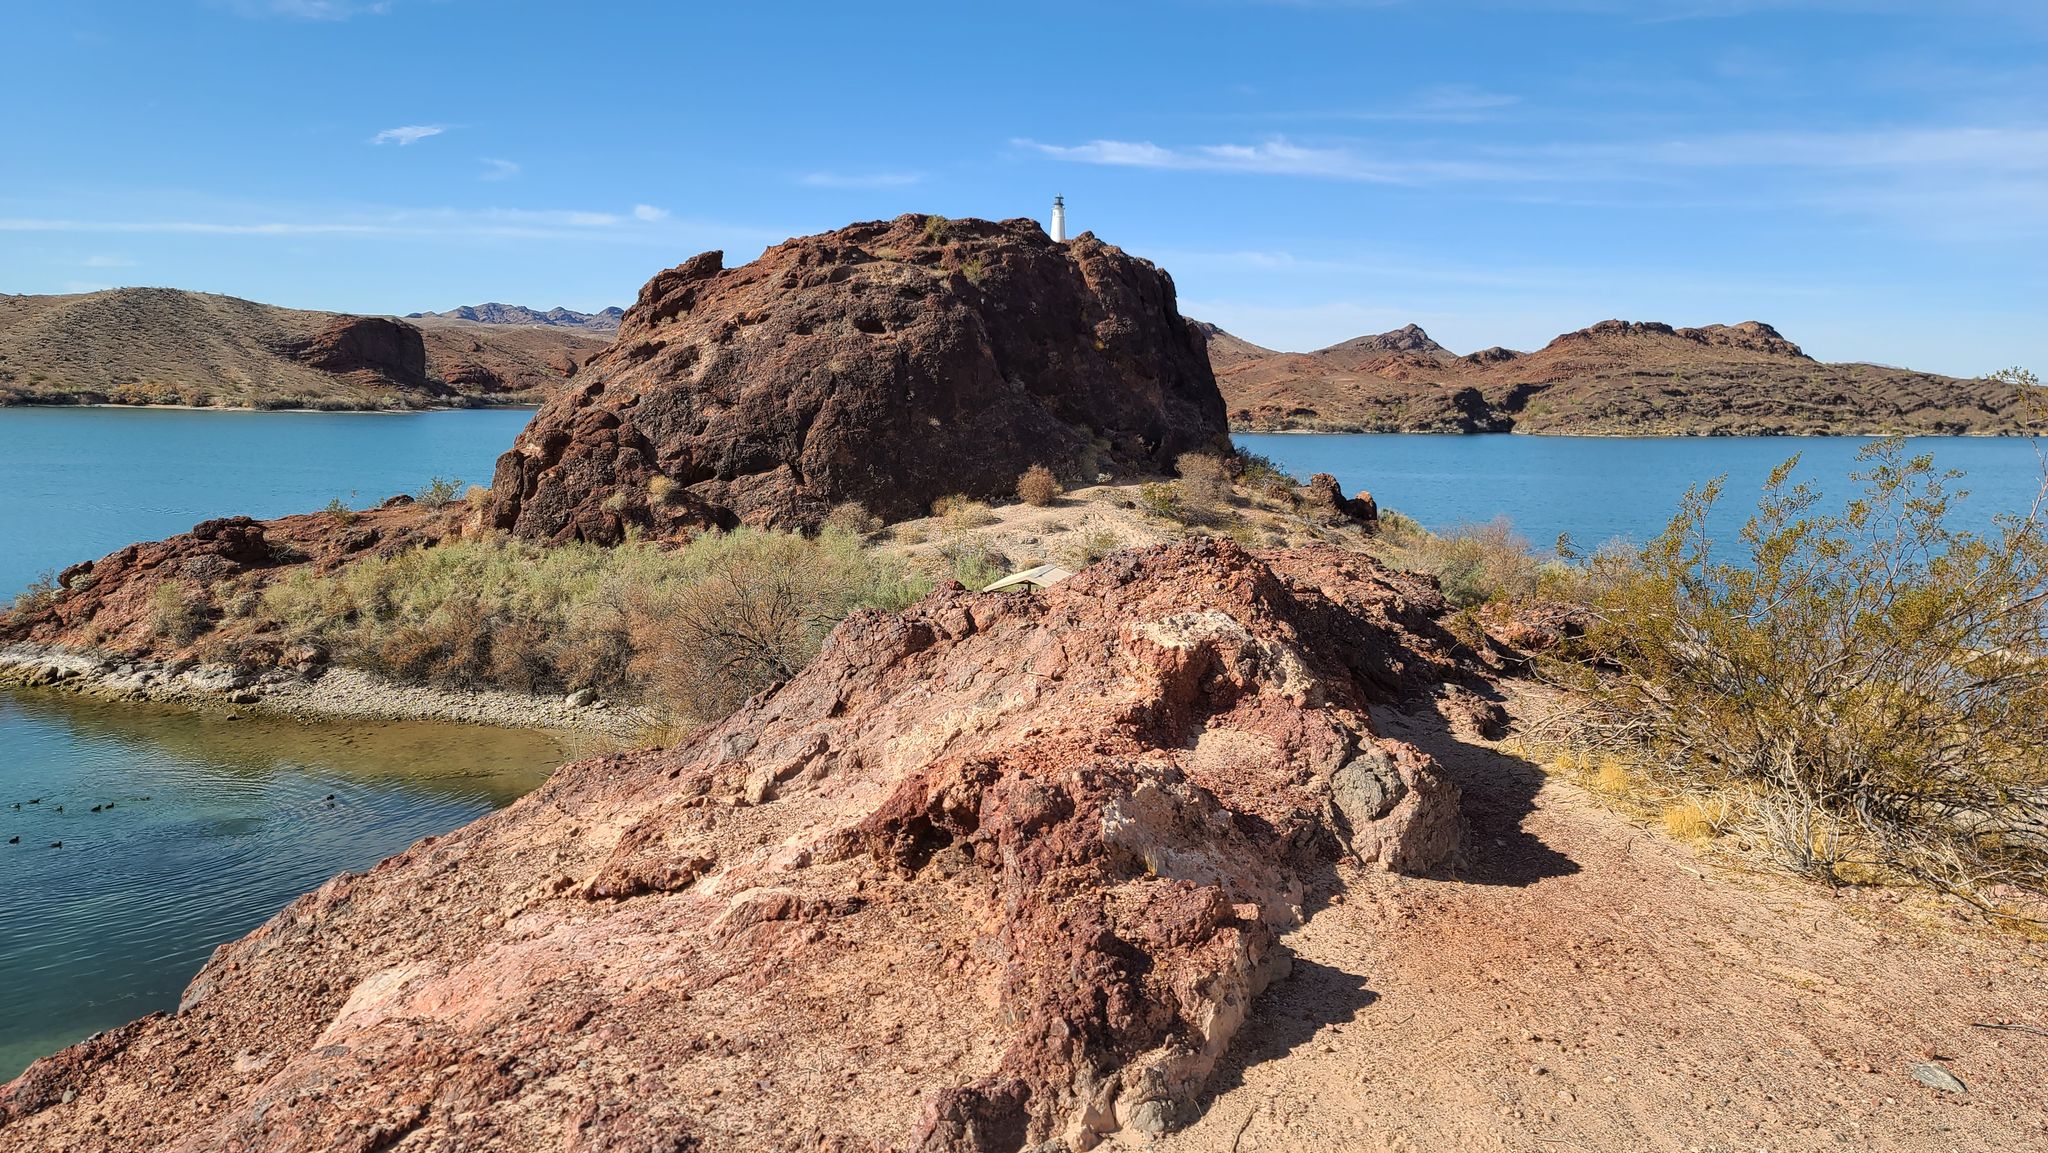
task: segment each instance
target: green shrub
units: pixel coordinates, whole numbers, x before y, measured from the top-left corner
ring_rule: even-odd
[[[1426,534],[1411,548],[1409,567],[1435,575],[1445,596],[1455,607],[1466,608],[1492,602],[1526,601],[1536,595],[1542,564],[1526,540],[1517,534],[1505,517],[1483,525],[1462,525],[1441,534]]]
[[[1138,501],[1139,507],[1148,514],[1177,522],[1185,520],[1186,512],[1183,506],[1180,492],[1174,484],[1151,482],[1140,486]]]
[[[941,243],[945,240],[950,222],[944,217],[940,215],[929,215],[924,219],[922,232],[923,242],[929,245],[936,245]]]
[[[1065,566],[1075,571],[1088,567],[1123,546],[1122,538],[1115,532],[1099,522],[1090,521],[1072,536],[1062,561]]]
[[[1299,483],[1269,458],[1261,454],[1241,449],[1236,452],[1235,460],[1239,481],[1248,489],[1273,498],[1290,498]]]
[[[1839,512],[1821,512],[1818,491],[1790,480],[1797,457],[1775,471],[1733,554],[1717,554],[1707,525],[1721,482],[1691,492],[1662,536],[1629,555],[1605,554],[1585,581],[1596,617],[1577,664],[1560,666],[1590,694],[1606,732],[1639,746],[1663,789],[1731,799],[1744,827],[1790,869],[1830,880],[1891,876],[1910,878],[1988,905],[2017,889],[2048,892],[2048,531],[2041,512],[2000,516],[1986,535],[1954,526],[1954,478],[1894,438],[1865,448],[1860,494]]]
[[[416,495],[416,501],[430,508],[441,508],[453,503],[462,493],[462,482],[458,479],[453,479],[435,476]]]
[[[352,524],[358,517],[358,513],[338,497],[330,500],[323,510],[327,515],[337,523],[346,526]]]

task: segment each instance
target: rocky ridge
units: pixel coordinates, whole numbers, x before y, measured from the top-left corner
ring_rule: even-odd
[[[1179,453],[1223,446],[1228,426],[1200,334],[1178,314],[1171,277],[1089,234],[1056,244],[1032,221],[944,220],[910,215],[785,242],[745,266],[727,269],[720,253],[704,253],[651,279],[625,316],[614,344],[590,362],[574,387],[548,403],[497,466],[492,517],[497,526],[535,539],[616,542],[632,526],[661,535],[711,525],[811,526],[839,501],[857,501],[888,520],[921,515],[938,496],[1006,494],[1033,463],[1091,481],[1101,472],[1165,473]]]
[[[461,406],[483,403],[535,403],[567,381],[603,346],[602,338],[571,330],[500,328],[434,320],[421,322],[279,308],[231,297],[161,288],[122,288],[73,296],[0,296],[0,404],[164,404],[209,407],[400,409]]]
[[[1442,867],[1459,844],[1457,792],[1418,748],[1377,734],[1367,710],[1373,702],[1436,693],[1467,726],[1497,722],[1481,681],[1439,622],[1449,610],[1430,585],[1333,547],[1249,554],[1229,542],[1204,540],[1119,554],[1033,597],[941,591],[905,613],[849,618],[811,669],[684,746],[580,762],[514,807],[310,894],[208,962],[179,1005],[38,1062],[0,1092],[0,1139],[21,1150],[388,1148],[1087,1150],[1111,1134],[1153,1135],[1185,1122],[1218,1060],[1289,962],[1278,936],[1341,896],[1343,858],[1409,873]]]
[[[1866,364],[1817,362],[1770,326],[1759,322],[1689,328],[1611,320],[1557,338],[1540,351],[1525,353],[1497,347],[1458,357],[1415,326],[1355,339],[1307,354],[1270,352],[1209,327],[1214,364],[1235,428],[1246,431],[1483,432],[1626,435],[1917,434],[1991,434],[2024,432],[2039,402],[2023,399],[2018,386],[1987,380],[1967,380]]]

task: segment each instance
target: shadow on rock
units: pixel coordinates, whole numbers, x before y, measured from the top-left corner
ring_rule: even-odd
[[[1579,873],[1580,865],[1523,827],[1545,779],[1542,770],[1530,761],[1461,739],[1441,716],[1426,706],[1401,713],[1375,711],[1375,722],[1389,733],[1423,748],[1461,789],[1467,827],[1460,855],[1450,875],[1469,884],[1523,886],[1548,878]]]
[[[1243,1084],[1247,1068],[1280,1058],[1313,1039],[1325,1026],[1349,1024],[1380,997],[1366,985],[1365,977],[1332,966],[1296,957],[1290,975],[1262,992],[1251,1014],[1252,1024],[1232,1044],[1228,1058],[1220,1065],[1199,1106],[1205,1113],[1220,1097]]]

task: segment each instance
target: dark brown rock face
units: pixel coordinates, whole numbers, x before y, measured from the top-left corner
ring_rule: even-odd
[[[284,350],[290,357],[311,368],[339,375],[363,375],[401,387],[428,388],[426,352],[420,329],[403,321],[382,317],[344,316],[337,319],[312,337],[290,343]]]
[[[1228,429],[1202,337],[1177,313],[1173,281],[1162,271],[1088,235],[1057,245],[1032,220],[943,222],[906,216],[785,242],[741,268],[727,269],[716,251],[698,256],[650,280],[622,322],[617,340],[546,406],[499,463],[493,492],[495,524],[531,538],[615,541],[631,523],[662,532],[708,524],[811,525],[836,502],[856,499],[884,517],[918,515],[943,494],[1008,494],[1022,470],[1039,463],[1071,476],[1105,467],[1163,472],[1178,453],[1220,446]],[[658,475],[678,486],[658,497],[647,490]]]
[[[12,1151],[562,1150],[567,1151],[1087,1151],[1118,1132],[1131,1145],[1189,1119],[1218,1061],[1290,961],[1280,936],[1373,867],[1422,872],[1446,864],[1460,840],[1459,791],[1423,751],[1374,731],[1369,705],[1465,677],[1431,585],[1329,546],[1252,555],[1226,541],[1118,553],[1037,596],[940,591],[902,614],[861,613],[841,624],[812,668],[684,745],[571,764],[513,807],[306,895],[245,939],[220,948],[169,1015],[157,1014],[39,1061],[0,1091],[0,1146]]]

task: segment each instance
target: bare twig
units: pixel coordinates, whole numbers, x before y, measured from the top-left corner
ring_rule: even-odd
[[[1990,1029],[2009,1030],[2044,1036],[2048,1036],[2048,1029],[2030,1025],[2013,1023],[1975,1022],[1972,1027]]]

